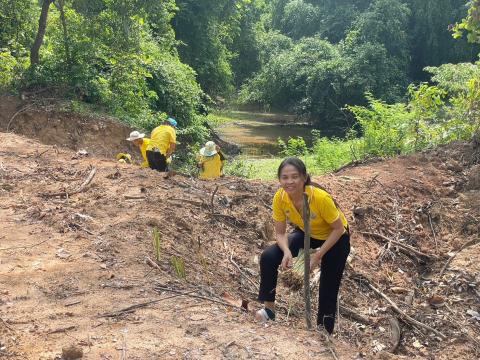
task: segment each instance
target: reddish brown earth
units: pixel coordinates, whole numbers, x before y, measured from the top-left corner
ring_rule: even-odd
[[[237,298],[254,299],[258,280],[258,257],[265,246],[273,240],[269,206],[277,184],[232,178],[206,182],[177,175],[167,179],[158,173],[95,155],[81,156],[61,146],[46,145],[30,138],[3,132],[0,138],[0,357],[12,359],[60,359],[62,349],[72,345],[82,350],[84,359],[303,359],[308,358],[333,359],[332,350],[339,359],[419,357],[441,359],[476,359],[480,348],[480,282],[479,267],[480,172],[475,155],[478,144],[455,144],[429,152],[344,169],[338,173],[317,178],[335,197],[346,214],[352,229],[352,256],[342,284],[340,304],[367,320],[368,325],[354,320],[342,309],[333,344],[325,343],[318,333],[305,331],[301,293],[280,285],[278,319],[274,324],[263,325],[254,323],[250,315],[219,303],[154,289],[162,286],[219,301],[225,291]],[[445,338],[411,324],[366,285],[365,278],[411,317],[443,334]],[[161,233],[160,257],[156,268],[146,264],[146,258],[155,259],[151,233],[155,226]],[[392,352],[389,319],[397,318],[402,335],[398,347]],[[375,233],[426,254],[427,259],[402,250],[393,242],[390,247],[376,235],[364,235],[363,232]],[[186,278],[176,275],[171,259],[183,259]],[[126,313],[117,310],[152,300],[162,300]],[[91,183],[75,194],[93,168],[97,170]],[[441,275],[442,268],[453,253],[453,259]],[[465,243],[470,246],[455,254]],[[261,306],[252,300],[253,309]],[[106,154],[116,153],[113,146]],[[121,145],[122,133],[116,138]]]

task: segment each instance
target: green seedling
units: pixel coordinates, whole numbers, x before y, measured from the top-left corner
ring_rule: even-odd
[[[153,230],[153,244],[155,255],[155,256],[157,263],[160,259],[160,255],[161,239],[161,235],[157,227],[154,227]]]
[[[184,261],[182,258],[174,256],[172,256],[170,260],[172,266],[174,270],[177,277],[184,279],[186,278],[185,265]]]

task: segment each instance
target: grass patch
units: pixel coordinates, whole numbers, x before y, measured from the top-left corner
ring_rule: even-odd
[[[361,140],[347,140],[320,138],[315,142],[314,146],[302,155],[296,155],[306,164],[307,170],[312,176],[321,175],[333,171],[350,162],[356,159],[353,154],[357,151]],[[226,163],[225,172],[227,175],[243,177],[252,179],[271,180],[277,179],[277,169],[281,162],[287,155],[281,157],[263,158],[251,158],[245,156],[239,156]]]

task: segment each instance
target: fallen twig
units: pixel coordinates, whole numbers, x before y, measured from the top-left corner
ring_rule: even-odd
[[[360,323],[367,325],[374,325],[374,321],[366,317],[343,305],[339,305],[339,310],[340,314],[353,320]]]
[[[146,199],[146,196],[142,195],[124,195],[124,198],[127,200],[142,200]]]
[[[78,301],[69,302],[71,303],[67,303],[63,306],[67,307],[71,306],[76,305],[82,302],[81,300],[76,300]]]
[[[390,304],[393,309],[407,322],[413,325],[417,326],[435,334],[441,338],[446,339],[445,335],[439,331],[427,325],[422,323],[411,317],[398,307],[397,304],[381,291],[372,285],[369,280],[365,277],[358,274],[353,278],[362,284],[364,284]]]
[[[10,119],[8,123],[6,128],[6,132],[9,132],[10,125],[11,125],[15,117],[21,113],[24,112],[35,105],[35,103],[31,103],[17,111]]]
[[[50,197],[63,196],[68,197],[81,192],[88,186],[94,177],[96,173],[96,169],[94,166],[85,180],[82,184],[81,184],[79,188],[71,192],[65,192],[49,193],[45,193],[39,194],[42,196],[46,197]]]
[[[12,332],[15,332],[15,330],[10,327],[1,317],[0,320],[4,325],[6,328]]]
[[[225,214],[215,213],[209,213],[210,216],[216,217],[223,218],[232,222],[233,222],[233,225],[237,225],[242,226],[244,227],[248,225],[248,224],[245,220],[239,219],[234,216]]]
[[[233,260],[233,256],[231,255],[230,254],[229,260],[237,269],[239,272],[249,283],[253,285],[254,291],[258,291],[259,287],[259,284],[253,280],[246,274],[244,272],[237,263]]]
[[[50,150],[50,148],[48,148],[48,149],[34,156],[37,158],[39,158]]]
[[[427,213],[428,218],[429,222],[432,232],[434,238],[435,248],[437,252],[438,250],[438,245],[436,235],[432,222],[431,218],[430,213]]]
[[[147,256],[146,255],[145,262],[146,264],[161,271],[163,271],[158,264],[151,259]]]
[[[154,289],[154,290],[158,292],[162,291],[173,292],[177,294],[200,299],[208,301],[230,307],[237,308],[239,308],[237,306],[227,303],[227,302],[199,295],[193,294],[191,293],[194,291],[190,292],[183,292],[179,290],[173,289],[170,288],[157,285]]]
[[[63,327],[65,328],[60,328],[47,332],[47,334],[63,333],[64,332],[75,329],[78,326],[74,325],[71,325],[73,326]]]
[[[108,317],[116,317],[124,314],[131,313],[140,308],[143,308],[148,306],[162,301],[180,296],[182,294],[177,294],[163,298],[150,301],[133,305],[127,307],[113,312],[109,313],[102,314],[97,316],[97,318]]]
[[[46,239],[38,243],[32,245],[22,246],[18,246],[6,248],[0,248],[0,251],[4,251],[18,249],[27,249],[35,247],[40,245],[48,241],[50,239]]]
[[[210,206],[211,204],[210,208],[212,215],[214,212],[214,198],[218,190],[219,186],[217,184],[211,196]]]
[[[392,239],[380,234],[369,232],[360,232],[362,235],[373,236],[383,240],[388,243],[390,243],[396,246],[401,250],[407,254],[410,255],[414,254],[415,255],[429,259],[433,259],[437,257],[436,256],[427,254],[420,251],[416,249],[411,246]]]
[[[389,351],[392,353],[397,349],[400,343],[401,336],[401,332],[398,320],[394,317],[389,317],[388,319],[391,329],[392,333],[391,334],[392,346]]]
[[[460,247],[460,249],[458,250],[448,259],[443,267],[440,272],[439,277],[440,278],[441,278],[451,262],[455,257],[456,255],[466,248],[470,246],[472,246],[480,242],[480,239],[477,238],[477,239],[470,240]]]

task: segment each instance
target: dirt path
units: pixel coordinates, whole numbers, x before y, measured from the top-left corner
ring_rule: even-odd
[[[170,191],[171,183],[155,173],[131,167],[118,168],[116,162],[90,158],[71,160],[73,152],[62,149],[57,153],[55,149],[15,135],[0,134],[3,183],[13,184],[11,190],[1,192],[0,226],[1,230],[0,299],[3,324],[0,323],[3,352],[8,358],[29,359],[51,359],[61,354],[62,348],[73,344],[82,348],[86,359],[119,359],[123,348],[127,349],[128,359],[193,359],[284,358],[329,357],[319,338],[300,329],[288,329],[283,323],[266,327],[254,323],[248,315],[216,304],[181,296],[173,298],[171,293],[159,294],[152,289],[156,283],[168,284],[180,288],[189,286],[184,280],[176,280],[168,268],[169,254],[184,253],[186,263],[195,254],[173,246],[181,241],[187,249],[191,245],[174,228],[171,233],[165,225],[168,218],[185,227],[189,225],[180,208],[168,204],[165,198],[187,196],[181,187]],[[145,255],[151,256],[151,224],[158,225],[165,237],[162,255],[168,260],[161,265],[167,268],[167,272],[152,269],[144,263]],[[68,199],[62,197],[44,198],[39,193],[75,188],[80,184],[91,166],[97,167],[97,174],[89,189]],[[167,299],[129,314],[107,318],[99,316],[131,305],[163,298]],[[146,188],[148,199],[125,199],[125,195],[141,195],[140,188]],[[195,284],[195,273],[187,268],[188,280]],[[348,352],[348,346],[339,344],[337,352]],[[36,155],[48,150],[42,157]],[[214,284],[221,289],[223,284]]]
[[[333,358],[320,336],[304,331],[301,295],[280,285],[279,320],[267,326],[253,323],[249,315],[219,304],[154,290],[158,284],[219,300],[223,292],[254,299],[258,277],[258,256],[267,243],[273,240],[269,206],[277,184],[227,178],[214,182],[204,182],[179,176],[167,179],[155,172],[97,157],[84,157],[70,150],[43,144],[17,135],[0,132],[0,355],[13,359],[52,359],[60,356],[63,347],[73,345],[81,349],[86,359],[277,359]],[[334,342],[337,356],[342,359],[377,356],[387,358],[406,356],[446,359],[454,352],[458,358],[471,359],[477,357],[480,329],[479,305],[478,244],[460,252],[440,277],[440,271],[449,256],[467,242],[478,238],[480,213],[478,189],[471,183],[476,167],[468,165],[468,145],[459,145],[434,152],[369,164],[317,179],[329,189],[339,201],[351,224],[354,254],[342,285],[340,303],[372,321],[369,326],[343,315]],[[405,322],[381,299],[355,280],[355,272],[366,276],[410,315],[446,334],[448,340],[442,340]],[[432,256],[429,261],[404,254],[396,245],[387,250],[382,240],[362,234],[367,231],[380,234]],[[390,340],[387,317],[399,317],[402,336],[394,355],[388,352]],[[145,264],[145,257],[154,258],[152,230],[156,226],[161,234],[161,251],[157,269]],[[158,299],[166,299],[133,312],[107,317],[101,316],[132,305]],[[72,193],[81,186],[93,167],[96,175],[84,191],[68,196],[49,196],[54,193]],[[171,264],[175,261],[185,261],[186,278],[180,277]],[[431,306],[433,295],[440,298],[440,306]]]

